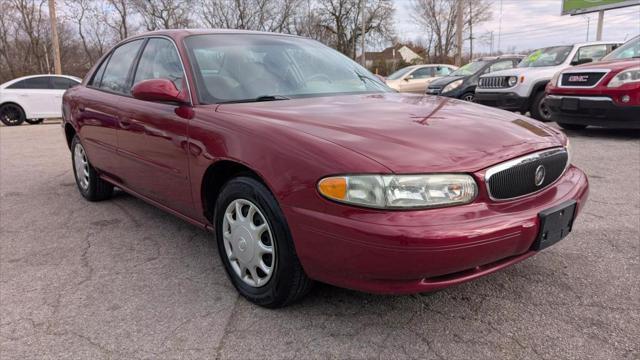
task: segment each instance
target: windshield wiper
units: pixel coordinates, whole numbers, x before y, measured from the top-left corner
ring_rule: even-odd
[[[289,100],[290,98],[280,95],[263,95],[255,98],[245,99],[233,100],[221,102],[217,103],[219,104],[240,103],[258,102],[269,101]]]

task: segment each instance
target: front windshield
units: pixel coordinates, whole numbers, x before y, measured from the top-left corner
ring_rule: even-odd
[[[483,68],[488,62],[486,61],[476,61],[467,64],[461,67],[450,74],[448,75],[451,76],[466,76],[475,74],[475,73]]]
[[[253,100],[260,101],[261,96],[282,99],[297,97],[322,96],[333,94],[379,93],[392,91],[374,75],[353,61],[339,53],[313,40],[284,36],[260,35],[229,35],[217,34],[189,36],[185,41],[195,74],[199,99],[204,103],[217,103]]]
[[[629,41],[616,49],[602,59],[603,60],[614,60],[623,59],[636,58],[640,57],[640,36]]]
[[[556,46],[536,50],[524,59],[517,66],[521,68],[526,67],[536,67],[555,66],[564,62],[573,48],[572,46]]]
[[[413,69],[413,67],[406,67],[396,71],[387,77],[388,80],[396,80],[402,78],[402,77]]]

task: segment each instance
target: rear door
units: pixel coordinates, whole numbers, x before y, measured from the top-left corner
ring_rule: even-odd
[[[86,88],[82,90],[81,100],[78,111],[78,123],[82,141],[92,165],[119,181],[126,175],[120,165],[117,152],[117,130],[120,125],[120,116],[126,113],[126,103],[131,101],[129,80],[131,69],[144,41],[143,39],[137,39],[121,45],[112,51],[110,56],[106,58],[93,75]]]
[[[50,98],[55,95],[55,91],[51,87],[50,76],[37,76],[17,82],[7,87],[4,91],[11,97],[15,99],[17,103],[23,107],[27,118],[44,118],[60,116],[60,106],[57,111],[53,108],[53,104]]]
[[[131,98],[123,108],[118,131],[118,150],[123,168],[126,174],[123,178],[125,184],[135,191],[181,213],[192,215],[193,210],[187,153],[188,149],[188,129],[189,121],[186,116],[192,109],[188,106],[181,106],[171,103],[145,101]],[[139,58],[137,66],[132,73],[132,85],[144,80],[155,79],[170,79],[179,90],[188,91],[182,63],[173,41],[163,37],[151,37],[146,44]]]
[[[47,99],[51,108],[51,112],[56,114],[56,117],[61,117],[62,97],[65,91],[71,87],[79,84],[78,82],[72,79],[60,76],[50,76],[50,86],[53,94],[49,97]]]

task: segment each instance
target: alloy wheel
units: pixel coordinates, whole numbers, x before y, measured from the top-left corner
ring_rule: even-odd
[[[470,93],[469,93],[465,95],[464,95],[462,99],[469,102],[473,102],[474,100],[474,94]]]
[[[89,186],[89,164],[87,159],[86,154],[81,144],[77,143],[74,149],[74,162],[76,178],[79,185],[82,189],[86,191]]]
[[[252,287],[260,287],[265,285],[272,276],[276,262],[276,250],[273,235],[264,215],[256,205],[245,199],[236,199],[227,206],[224,216],[222,229],[225,252],[231,266],[237,276],[246,284]]]
[[[23,120],[21,118],[21,110],[17,106],[9,104],[4,106],[0,115],[0,119],[2,119],[2,122],[9,126],[21,124]]]
[[[543,97],[539,104],[539,112],[541,116],[542,116],[544,120],[549,121],[551,118],[551,112],[549,108],[546,104]]]

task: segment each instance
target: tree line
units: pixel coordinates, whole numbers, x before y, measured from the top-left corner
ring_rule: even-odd
[[[394,20],[395,7],[393,0],[57,0],[57,20],[63,73],[82,77],[95,62],[116,43],[132,35],[152,30],[178,28],[224,28],[266,31],[300,35],[318,40],[352,58],[361,53],[359,46],[362,35],[362,1],[366,1],[364,18],[367,47],[379,47],[398,41]],[[47,0],[0,0],[0,83],[24,75],[53,72],[53,56]],[[423,40],[426,58],[442,61],[454,52],[453,27],[456,6],[454,0],[411,0],[412,19],[407,19],[420,25],[425,34]],[[465,13],[465,23],[469,25],[486,20],[489,15],[487,0],[464,0],[469,2],[468,10],[475,9],[475,19]]]

